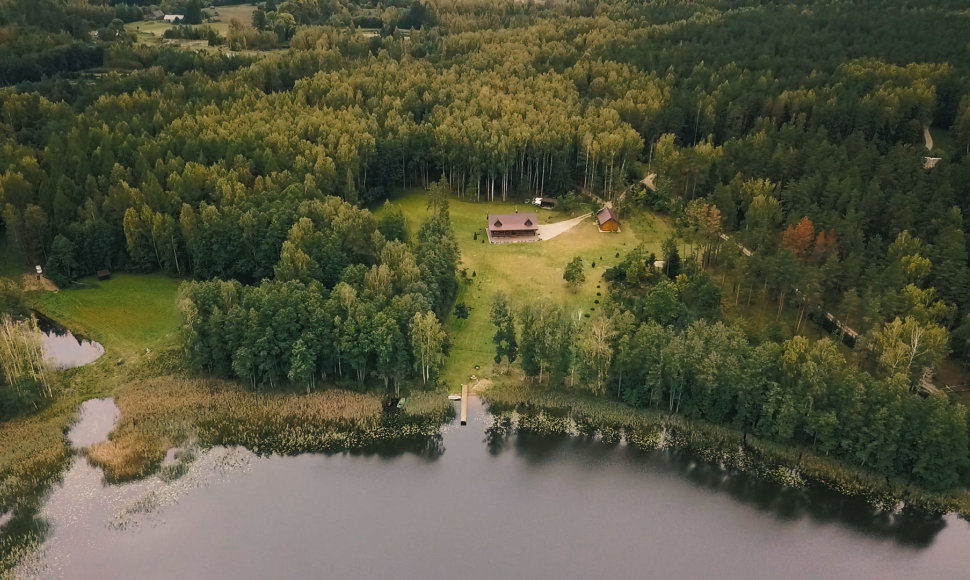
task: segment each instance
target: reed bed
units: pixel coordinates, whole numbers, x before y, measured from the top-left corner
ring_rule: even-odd
[[[609,444],[624,441],[642,450],[671,450],[685,453],[728,472],[743,473],[791,488],[823,488],[845,496],[862,498],[876,509],[891,512],[903,508],[930,516],[954,511],[970,518],[970,494],[965,490],[954,490],[948,493],[927,492],[907,482],[876,476],[805,448],[781,445],[726,427],[646,409],[635,409],[621,403],[567,392],[547,391],[523,385],[499,384],[487,389],[483,395],[496,419],[488,434],[492,442],[517,431],[539,435],[596,437]]]
[[[409,398],[405,411],[391,421],[383,412],[381,396],[374,394],[332,389],[308,394],[288,393],[254,393],[229,382],[173,376],[134,380],[120,386],[115,394],[122,416],[109,441],[93,445],[86,453],[91,462],[103,468],[107,479],[114,482],[142,477],[157,470],[168,449],[192,441],[203,447],[218,445],[243,445],[258,454],[289,454],[371,449],[390,441],[434,436],[446,416],[445,405],[435,402],[436,398],[448,403],[440,394],[422,393]]]
[[[0,579],[25,555],[29,554],[42,538],[43,525],[35,518],[44,492],[59,479],[71,456],[64,435],[72,420],[70,414],[49,409],[40,415],[29,418],[17,418],[0,423],[0,513],[11,512],[13,517],[4,525],[0,540]]]
[[[446,422],[454,416],[454,407],[442,391],[414,391],[407,396],[403,411],[405,416],[427,420],[441,424]]]

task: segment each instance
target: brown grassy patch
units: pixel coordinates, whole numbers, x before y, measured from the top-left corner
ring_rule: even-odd
[[[176,377],[159,377],[128,382],[117,389],[116,397],[121,413],[121,418],[109,441],[92,446],[87,453],[89,460],[104,469],[109,481],[120,481],[144,476],[157,468],[169,448],[197,440],[201,445],[236,444],[244,445],[256,452],[298,453],[304,451],[324,451],[361,447],[368,441],[367,433],[377,427],[381,413],[381,401],[378,396],[335,389],[308,394],[280,393],[251,393],[231,383],[217,380]]]
[[[56,479],[61,469],[67,462],[70,455],[64,436],[65,431],[71,423],[70,416],[64,413],[49,412],[30,418],[18,418],[0,423],[0,512],[13,508],[24,498],[32,497],[37,490],[45,489],[50,482]]]
[[[453,407],[450,401],[440,392],[433,392],[415,391],[408,395],[403,409],[405,414],[412,417],[421,418],[435,422],[442,423],[448,420],[453,414]]]

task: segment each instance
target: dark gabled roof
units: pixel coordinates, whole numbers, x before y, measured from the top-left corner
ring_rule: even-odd
[[[537,215],[533,212],[522,212],[524,213],[506,214],[489,214],[487,218],[488,222],[488,229],[492,231],[508,231],[531,230],[536,230],[538,226],[538,220]]]
[[[612,219],[618,222],[618,218],[616,214],[612,209],[613,208],[605,207],[597,214],[598,222],[601,225]]]

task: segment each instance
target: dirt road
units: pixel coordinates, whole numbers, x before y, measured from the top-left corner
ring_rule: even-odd
[[[538,226],[538,235],[541,240],[549,240],[571,229],[592,215],[591,213],[579,217],[551,224],[541,225]]]

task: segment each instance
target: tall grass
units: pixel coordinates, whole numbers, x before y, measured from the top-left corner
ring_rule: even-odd
[[[0,513],[12,512],[13,518],[4,525],[0,540],[0,579],[10,569],[42,539],[43,527],[36,517],[44,492],[59,479],[61,473],[69,462],[71,456],[63,434],[71,424],[71,415],[54,407],[35,417],[14,419],[0,423]]]
[[[439,394],[419,394],[409,399],[404,411],[393,422],[383,413],[381,396],[335,389],[308,394],[286,393],[253,393],[226,381],[169,376],[131,380],[117,388],[116,399],[122,418],[108,441],[94,445],[85,452],[93,463],[103,468],[109,481],[121,481],[145,476],[158,468],[169,448],[194,443],[204,447],[216,445],[243,445],[258,454],[290,454],[375,448],[384,442],[434,436],[446,415],[445,407],[434,399],[448,402]]]
[[[42,401],[53,399],[53,366],[45,359],[42,346],[42,334],[38,328],[36,319],[32,317],[21,322],[4,313],[0,318],[0,418],[9,415],[24,407],[33,407],[35,411]]]
[[[622,440],[643,450],[676,450],[729,471],[743,473],[789,487],[816,487],[830,490],[845,496],[860,497],[879,510],[893,511],[902,504],[914,511],[927,514],[939,514],[956,511],[970,518],[970,494],[965,490],[954,490],[948,493],[928,492],[907,482],[877,476],[801,447],[780,445],[725,427],[645,409],[635,409],[620,403],[571,393],[542,390],[519,384],[496,384],[482,394],[496,418],[489,435],[491,444],[515,431],[544,435],[564,435],[598,437],[608,444]]]

